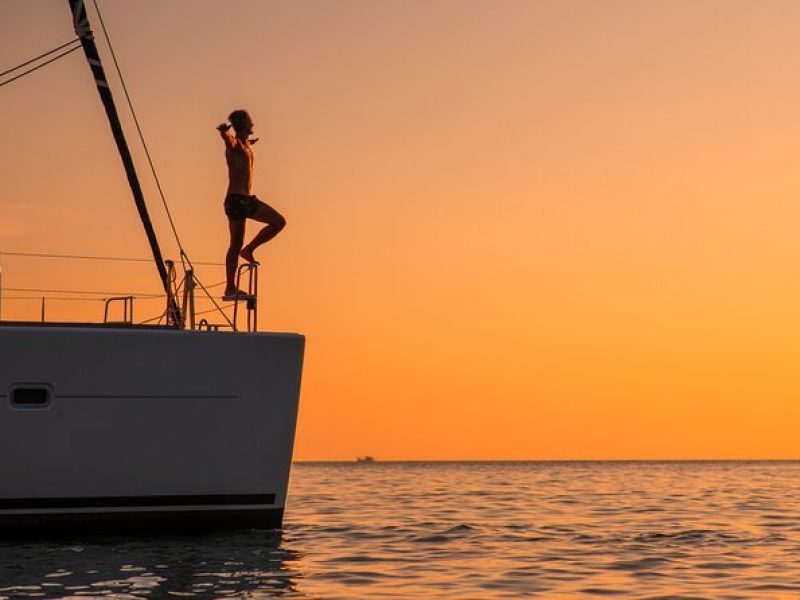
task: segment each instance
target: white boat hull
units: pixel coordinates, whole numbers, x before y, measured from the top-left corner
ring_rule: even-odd
[[[180,331],[165,329],[5,325],[0,328],[0,535],[40,525],[61,528],[98,526],[110,532],[153,524],[159,528],[279,527],[282,521],[295,431],[305,338],[294,334]]]

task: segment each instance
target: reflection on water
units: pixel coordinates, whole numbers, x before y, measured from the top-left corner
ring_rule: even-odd
[[[16,544],[0,543],[0,598],[62,598],[94,596],[111,596],[115,598],[210,597],[270,597],[287,595],[298,596],[296,566],[299,555],[282,543],[279,532],[252,532],[207,536],[124,539]]]
[[[294,466],[284,532],[245,532],[208,536],[12,544],[0,542],[0,599],[102,596],[117,598],[220,597],[268,598],[278,596],[331,599],[404,598],[714,598],[800,598],[800,462],[618,463],[355,463],[303,464]]]

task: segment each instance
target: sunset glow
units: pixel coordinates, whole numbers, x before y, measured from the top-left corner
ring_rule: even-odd
[[[786,1],[667,2],[490,0],[283,2],[240,0],[224,3],[201,0],[103,2],[100,6],[183,242],[193,260],[222,263],[229,233],[222,207],[226,183],[224,148],[214,127],[234,108],[247,108],[255,120],[255,193],[286,215],[287,229],[261,249],[261,329],[304,333],[307,341],[295,459],[312,459],[516,459],[799,458],[796,428],[800,418],[800,235],[800,117],[800,4]],[[84,57],[76,53],[0,89],[1,166],[0,252],[148,257],[148,247]],[[154,265],[2,256],[2,319],[38,319],[44,294],[48,319],[100,321],[102,301],[73,299],[81,294],[13,290],[159,292]],[[53,0],[16,0],[0,3],[0,71],[72,38],[68,7]],[[177,259],[174,240],[129,114],[120,109],[165,255]],[[201,266],[198,276],[209,286],[225,279],[223,266]],[[159,300],[136,302],[140,320],[159,314]],[[122,109],[124,96],[116,78],[114,92]]]

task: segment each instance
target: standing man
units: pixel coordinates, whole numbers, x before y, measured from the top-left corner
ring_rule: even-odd
[[[253,132],[254,123],[246,110],[239,109],[232,112],[228,117],[229,123],[222,123],[217,128],[224,142],[229,181],[224,207],[228,219],[230,234],[230,243],[226,258],[226,286],[223,300],[230,301],[245,299],[247,294],[236,288],[235,275],[239,256],[250,263],[258,264],[253,255],[254,250],[271,239],[283,229],[286,223],[282,215],[252,194],[254,163],[252,146],[258,139],[248,139]],[[267,224],[254,237],[249,244],[243,247],[246,218]],[[231,127],[236,135],[230,132]]]

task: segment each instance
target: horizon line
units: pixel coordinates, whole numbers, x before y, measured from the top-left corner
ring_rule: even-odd
[[[601,462],[608,463],[628,463],[632,462],[647,463],[655,463],[696,462],[700,463],[717,462],[800,462],[800,458],[666,458],[644,459],[631,458],[621,459],[380,459],[374,458],[370,461],[360,461],[356,459],[307,459],[293,460],[292,462],[297,464],[308,463],[329,463],[346,464],[353,463],[364,464],[387,463],[474,463],[478,462],[491,463],[595,463]]]

